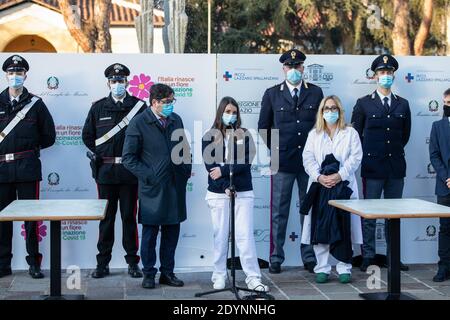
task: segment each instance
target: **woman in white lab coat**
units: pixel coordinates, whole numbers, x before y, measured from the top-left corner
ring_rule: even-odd
[[[319,107],[317,114],[316,125],[309,133],[303,153],[303,164],[306,171],[309,176],[308,190],[313,182],[319,182],[323,187],[331,188],[342,181],[349,181],[348,187],[353,191],[351,199],[358,199],[358,188],[355,174],[362,160],[362,149],[360,139],[356,130],[345,123],[344,112],[340,99],[336,96],[328,96],[323,99]],[[317,260],[317,264],[313,271],[316,273],[316,282],[321,283],[327,282],[331,270],[331,266],[329,262],[330,250],[330,244],[319,244],[313,246]],[[321,165],[327,154],[333,154],[336,159],[340,162],[340,167],[338,173],[326,176],[320,174]],[[362,237],[361,222],[359,216],[351,215],[351,238],[353,244],[362,244]],[[351,281],[351,264],[338,261],[336,268],[339,275],[339,281],[342,283],[347,283]],[[311,238],[311,213],[305,217],[302,233],[302,243],[310,244]]]

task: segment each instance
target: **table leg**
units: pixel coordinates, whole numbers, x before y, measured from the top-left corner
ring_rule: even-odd
[[[51,221],[50,234],[50,242],[51,240],[50,249],[50,295],[46,296],[42,296],[43,299],[48,300],[80,300],[84,299],[84,295],[61,295],[61,221]]]
[[[389,219],[387,224],[389,238],[390,238],[387,257],[388,261],[388,292],[378,293],[368,293],[360,294],[361,297],[368,300],[415,300],[415,298],[407,294],[401,293],[401,284],[400,261],[400,219]]]
[[[392,295],[400,295],[401,291],[401,283],[400,260],[400,219],[389,219],[388,222],[388,232],[390,239],[389,249],[387,254],[388,264],[388,292]]]
[[[50,274],[50,297],[54,298],[61,297],[61,221],[51,221],[51,252],[50,263],[51,267]]]

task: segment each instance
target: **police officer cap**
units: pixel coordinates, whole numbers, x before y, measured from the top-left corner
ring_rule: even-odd
[[[106,68],[104,73],[105,77],[109,79],[110,80],[122,80],[126,78],[126,77],[130,75],[130,70],[124,65],[119,63],[115,63]]]
[[[13,55],[4,61],[3,66],[2,68],[4,72],[11,71],[28,71],[29,69],[29,65],[27,61],[22,57],[18,55]]]
[[[279,60],[284,65],[293,66],[301,64],[305,61],[306,57],[305,54],[300,51],[296,49],[292,49],[282,54]]]
[[[393,56],[389,55],[380,55],[373,61],[371,66],[371,70],[375,72],[378,70],[383,69],[387,69],[395,71],[397,70],[399,66],[398,62]]]

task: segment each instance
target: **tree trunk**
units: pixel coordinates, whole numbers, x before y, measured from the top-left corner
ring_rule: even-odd
[[[112,9],[112,4],[111,0],[95,0],[94,3],[94,16],[93,18],[96,31],[95,52],[112,52],[111,47],[110,21],[110,16]]]
[[[410,55],[411,53],[410,42],[408,33],[409,17],[409,5],[408,0],[394,0],[394,27],[392,32],[393,50],[394,55]]]
[[[354,19],[354,42],[352,54],[361,54],[362,52],[362,43],[361,45],[362,38],[361,33],[362,35],[362,30],[363,20],[361,12],[357,12]]]
[[[60,0],[58,4],[69,32],[74,39],[84,52],[111,52],[111,36],[109,31],[110,23],[110,15],[112,8],[111,0],[96,0],[94,3],[94,13],[90,16],[88,21],[82,21],[79,7],[76,5],[76,1],[70,0]]]
[[[71,1],[67,0],[60,0],[59,3],[59,7],[61,11],[69,32],[84,52],[92,52],[91,47],[89,39],[86,34],[86,30],[82,30],[83,25],[81,21],[80,11],[78,7],[74,5],[72,5]]]
[[[425,42],[429,34],[430,29],[432,21],[433,13],[433,0],[425,0],[423,4],[423,12],[422,21],[418,31],[415,38],[414,45],[414,55],[422,55]]]
[[[446,8],[446,55],[449,56],[450,54],[450,3],[449,3]]]

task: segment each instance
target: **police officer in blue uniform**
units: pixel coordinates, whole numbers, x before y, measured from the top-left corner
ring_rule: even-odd
[[[274,159],[274,151],[279,153],[279,171],[272,175],[271,199],[271,227],[270,264],[269,273],[281,273],[281,265],[285,259],[283,247],[285,242],[293,185],[297,181],[300,202],[304,200],[308,181],[308,176],[304,169],[302,161],[302,154],[308,133],[314,125],[319,104],[323,98],[323,93],[320,87],[303,80],[304,64],[306,57],[301,51],[294,49],[283,53],[279,60],[282,64],[286,80],[279,84],[266,90],[262,99],[258,128],[268,130],[267,135],[261,134],[267,146],[271,150],[272,168]],[[305,268],[312,272],[316,264],[316,259],[311,245],[301,245],[301,255]],[[273,146],[276,150],[271,149],[271,129],[279,129],[279,145]]]
[[[351,121],[361,138],[363,150],[363,157],[361,167],[361,176],[363,180],[363,191],[365,199],[380,199],[383,192],[385,199],[394,198],[401,198],[403,193],[404,181],[406,174],[406,165],[404,149],[410,137],[411,125],[411,114],[408,101],[392,92],[391,87],[395,78],[394,74],[399,66],[398,61],[392,56],[387,54],[376,57],[371,66],[371,70],[375,73],[374,77],[377,82],[377,89],[372,93],[358,99],[354,108]],[[376,244],[375,234],[376,228],[376,219],[362,219],[363,235],[363,243],[362,250],[363,260],[360,269],[365,272],[368,266],[375,264]],[[408,270],[407,265],[401,264],[401,270]],[[388,234],[385,232],[386,239],[388,243]],[[385,227],[386,232],[388,219],[386,220]]]
[[[25,58],[18,55],[14,55],[5,60],[2,68],[6,75],[8,86],[0,95],[0,212],[13,201],[17,199],[39,199],[39,183],[42,179],[42,174],[40,156],[40,150],[52,146],[55,142],[56,134],[53,119],[44,102],[38,97],[29,92],[24,85],[29,69],[29,65]],[[25,222],[26,238],[25,236],[27,255],[26,259],[29,266],[29,273],[32,278],[44,278],[40,268],[42,256],[39,252],[39,246],[37,222]],[[0,278],[11,274],[13,222],[0,222]]]
[[[140,258],[137,254],[139,243],[136,217],[137,213],[138,183],[137,178],[123,166],[121,158],[127,125],[134,116],[146,109],[146,104],[141,100],[128,94],[126,90],[128,83],[127,78],[131,71],[124,64],[116,63],[106,68],[104,74],[108,81],[108,86],[111,92],[108,96],[94,102],[89,112],[83,129],[82,136],[83,141],[91,152],[91,167],[98,186],[99,199],[108,199],[108,205],[105,217],[99,224],[99,237],[97,247],[99,252],[97,256],[97,266],[92,274],[92,278],[102,278],[110,273],[108,265],[110,261],[114,242],[114,229],[115,219],[119,202],[122,221],[123,246],[126,253],[125,259],[128,265],[128,272],[132,278],[141,278],[143,275],[138,265]]]

